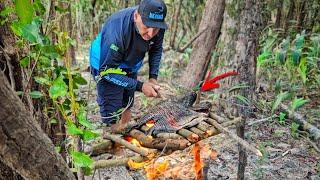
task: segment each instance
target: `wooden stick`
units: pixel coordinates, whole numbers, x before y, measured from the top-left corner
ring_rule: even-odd
[[[167,139],[183,139],[185,138],[180,135],[175,133],[159,133],[156,135],[158,138]]]
[[[224,127],[229,127],[235,125],[237,125],[240,121],[241,123],[241,119],[242,118],[238,117],[233,120],[231,120],[220,124]]]
[[[190,141],[192,143],[198,142],[200,139],[200,137],[196,134],[186,129],[183,128],[179,130],[178,133],[180,135],[184,137]]]
[[[147,132],[150,128],[145,125],[144,125],[140,128],[143,132]]]
[[[202,139],[206,139],[204,138],[208,137],[204,131],[202,131],[199,129],[195,127],[191,127],[190,130],[191,131],[196,134]]]
[[[213,119],[208,119],[208,121],[220,131],[232,138],[245,148],[256,154],[256,155],[261,157],[262,155],[262,153],[257,149],[251,145],[246,141],[242,139],[235,134],[230,131],[229,130],[225,128]]]
[[[212,126],[209,124],[203,121],[201,122],[197,125],[197,128],[205,132],[208,136],[212,136],[216,135],[220,133],[214,126]]]
[[[103,141],[97,144],[92,145],[90,148],[85,151],[85,153],[90,154],[92,156],[97,156],[108,152],[112,149],[113,145],[112,141],[108,140],[103,140]]]
[[[145,159],[141,156],[137,155],[139,156],[135,156],[126,158],[117,159],[105,160],[99,160],[94,162],[93,164],[93,168],[96,169],[111,167],[118,166],[126,166],[128,163],[129,159],[131,159],[136,162],[143,162]]]
[[[294,112],[287,106],[283,104],[280,105],[280,106],[283,111],[287,112],[289,118],[294,120],[295,121],[306,131],[310,134],[310,138],[311,136],[315,141],[319,141],[320,143],[320,131],[317,127],[313,125],[308,122],[307,121],[301,114]]]
[[[143,147],[151,148],[161,150],[163,150],[165,147],[171,150],[182,150],[189,146],[190,145],[189,141],[188,141],[185,139],[160,139],[158,138],[154,139],[150,138],[147,136],[142,132],[135,129],[132,129],[129,134],[131,136],[139,141]]]
[[[151,155],[153,154],[144,149],[138,147],[117,136],[115,135],[111,135],[113,134],[107,133],[105,132],[103,136],[103,137],[108,139],[125,146],[126,147],[131,150],[145,157],[153,156]]]

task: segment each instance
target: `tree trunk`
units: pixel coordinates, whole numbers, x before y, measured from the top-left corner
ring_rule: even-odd
[[[282,13],[283,9],[282,11],[283,7],[283,0],[279,0],[277,3],[277,11],[275,25],[276,28],[280,28],[281,22]]]
[[[41,129],[39,125],[24,108],[20,100],[10,86],[7,80],[2,72],[0,72],[0,106],[2,109],[0,112],[0,157],[5,164],[14,169],[25,179],[75,179],[68,167],[61,157],[55,150],[51,141]]]
[[[221,27],[223,14],[225,5],[225,0],[211,0],[206,2],[206,5],[198,31],[203,31],[205,28],[206,30],[196,41],[194,45],[192,53],[190,58],[190,62],[187,67],[181,79],[182,85],[187,88],[190,88],[195,86],[203,79],[205,71],[210,61],[212,55],[212,51],[218,39]],[[189,75],[193,74],[193,76]]]
[[[173,23],[172,26],[172,31],[170,39],[170,47],[174,49],[175,49],[176,45],[175,47],[176,34],[177,36],[178,22],[180,21],[178,21],[180,14],[181,7],[182,3],[182,0],[179,0],[177,9],[176,9],[172,22]]]
[[[60,27],[61,31],[63,31],[67,32],[69,37],[71,38],[75,37],[73,35],[72,29],[73,30],[72,22],[72,18],[71,13],[72,15],[71,8],[71,2],[60,2],[60,6],[67,10],[67,12],[63,15],[60,23]],[[71,59],[73,67],[75,65],[76,65],[75,51],[75,47],[72,45],[71,44],[66,53],[66,57],[67,56]]]

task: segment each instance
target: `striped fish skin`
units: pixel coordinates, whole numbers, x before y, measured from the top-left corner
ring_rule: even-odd
[[[128,124],[125,129],[125,133],[128,133],[131,129],[140,127],[152,119],[156,124],[148,130],[147,134],[157,134],[163,132],[171,133],[175,132],[189,124],[195,118],[200,114],[190,109],[196,99],[197,95],[195,92],[190,92],[177,100],[169,101],[164,101],[150,108],[146,114],[140,118],[137,122],[132,124]]]

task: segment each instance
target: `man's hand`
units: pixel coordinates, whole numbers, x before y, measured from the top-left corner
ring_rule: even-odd
[[[157,97],[158,95],[157,91],[160,89],[160,86],[152,83],[148,81],[149,82],[144,82],[142,88],[142,92],[148,97]]]
[[[155,85],[158,85],[158,83],[156,79],[152,78],[151,78],[147,81]]]

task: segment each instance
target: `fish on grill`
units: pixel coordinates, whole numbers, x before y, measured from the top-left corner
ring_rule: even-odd
[[[138,128],[145,124],[151,120],[156,124],[148,130],[147,134],[157,134],[162,132],[166,132],[170,133],[175,132],[184,127],[188,127],[196,125],[198,122],[194,120],[202,114],[191,109],[191,107],[195,101],[197,96],[196,92],[191,92],[180,98],[176,100],[161,102],[155,106],[151,107],[147,113],[143,116],[136,122],[132,124],[128,124],[125,129],[125,133],[129,132],[132,128]]]

